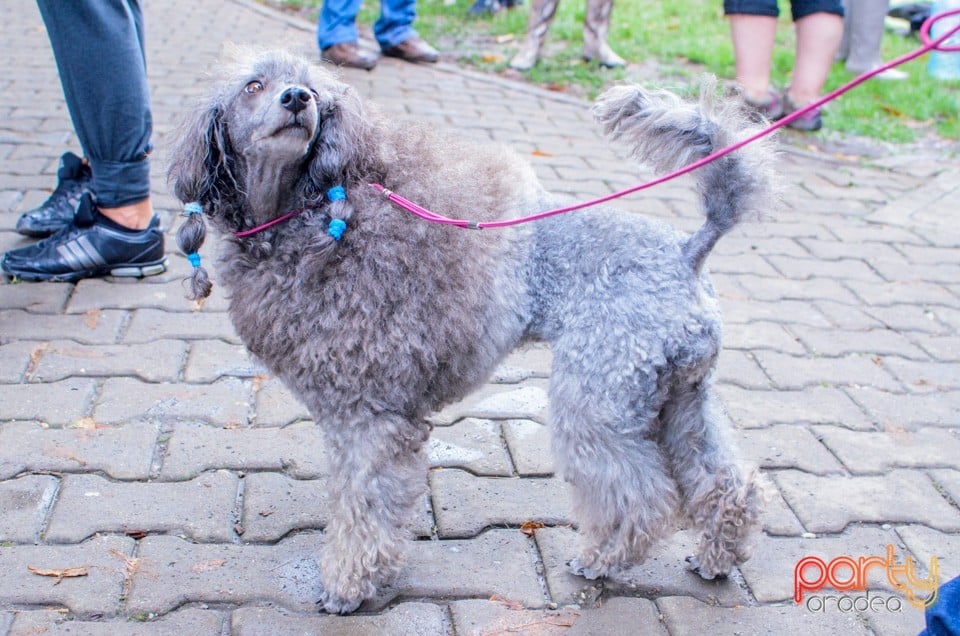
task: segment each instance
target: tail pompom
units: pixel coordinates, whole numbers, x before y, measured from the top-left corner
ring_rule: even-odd
[[[187,218],[177,231],[177,243],[181,250],[187,255],[194,267],[189,282],[190,288],[187,294],[188,299],[201,301],[210,295],[212,286],[207,270],[200,264],[199,251],[204,242],[206,235],[206,226],[201,213],[188,213]]]
[[[718,99],[715,77],[706,77],[702,83],[699,102],[685,101],[671,92],[663,90],[649,91],[634,85],[615,86],[601,95],[594,106],[594,114],[607,136],[627,143],[637,161],[650,165],[660,174],[677,170],[754,135],[758,130],[747,117],[740,101]],[[690,240],[687,247],[689,262],[698,270],[718,239],[747,215],[757,216],[769,212],[777,203],[778,195],[773,172],[774,153],[768,137],[764,137],[701,167],[692,173],[696,181],[707,222]]]

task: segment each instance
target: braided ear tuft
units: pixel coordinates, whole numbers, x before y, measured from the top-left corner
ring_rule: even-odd
[[[206,236],[206,226],[202,216],[202,209],[197,201],[186,204],[187,218],[177,231],[177,242],[179,247],[187,256],[193,266],[193,272],[189,280],[190,289],[186,296],[192,300],[201,301],[210,295],[212,288],[212,283],[206,270],[201,264],[199,250],[203,244]]]

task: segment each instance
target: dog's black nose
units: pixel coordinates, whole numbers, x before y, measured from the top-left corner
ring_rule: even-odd
[[[285,90],[280,97],[280,104],[285,108],[295,114],[303,110],[312,99],[312,94],[308,91],[302,88],[297,87],[293,87]]]

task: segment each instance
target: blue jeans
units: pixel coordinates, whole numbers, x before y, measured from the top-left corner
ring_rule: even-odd
[[[926,610],[925,616],[926,622],[926,629],[921,632],[919,636],[960,636],[960,577],[956,577],[941,586],[938,593],[938,599],[934,605]]]
[[[358,38],[356,19],[363,0],[325,0],[319,17],[317,39],[321,50],[342,42],[356,42]],[[416,33],[412,26],[416,16],[415,8],[416,0],[381,0],[381,15],[373,26],[374,34],[382,50],[398,45]]]
[[[143,18],[139,0],[38,0],[38,5],[54,52],[67,107],[78,139],[92,170],[91,188],[98,206],[109,208],[136,203],[148,199],[150,192],[148,153],[151,149],[152,122],[146,73]]]

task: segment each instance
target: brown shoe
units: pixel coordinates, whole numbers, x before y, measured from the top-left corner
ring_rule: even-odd
[[[339,66],[343,66],[367,70],[372,70],[377,64],[378,58],[375,54],[362,50],[356,42],[342,42],[323,49],[321,53],[321,59]]]
[[[408,38],[397,45],[383,50],[382,53],[386,56],[399,58],[409,62],[420,62],[433,63],[437,62],[439,55],[437,50],[418,36],[415,35]]]

